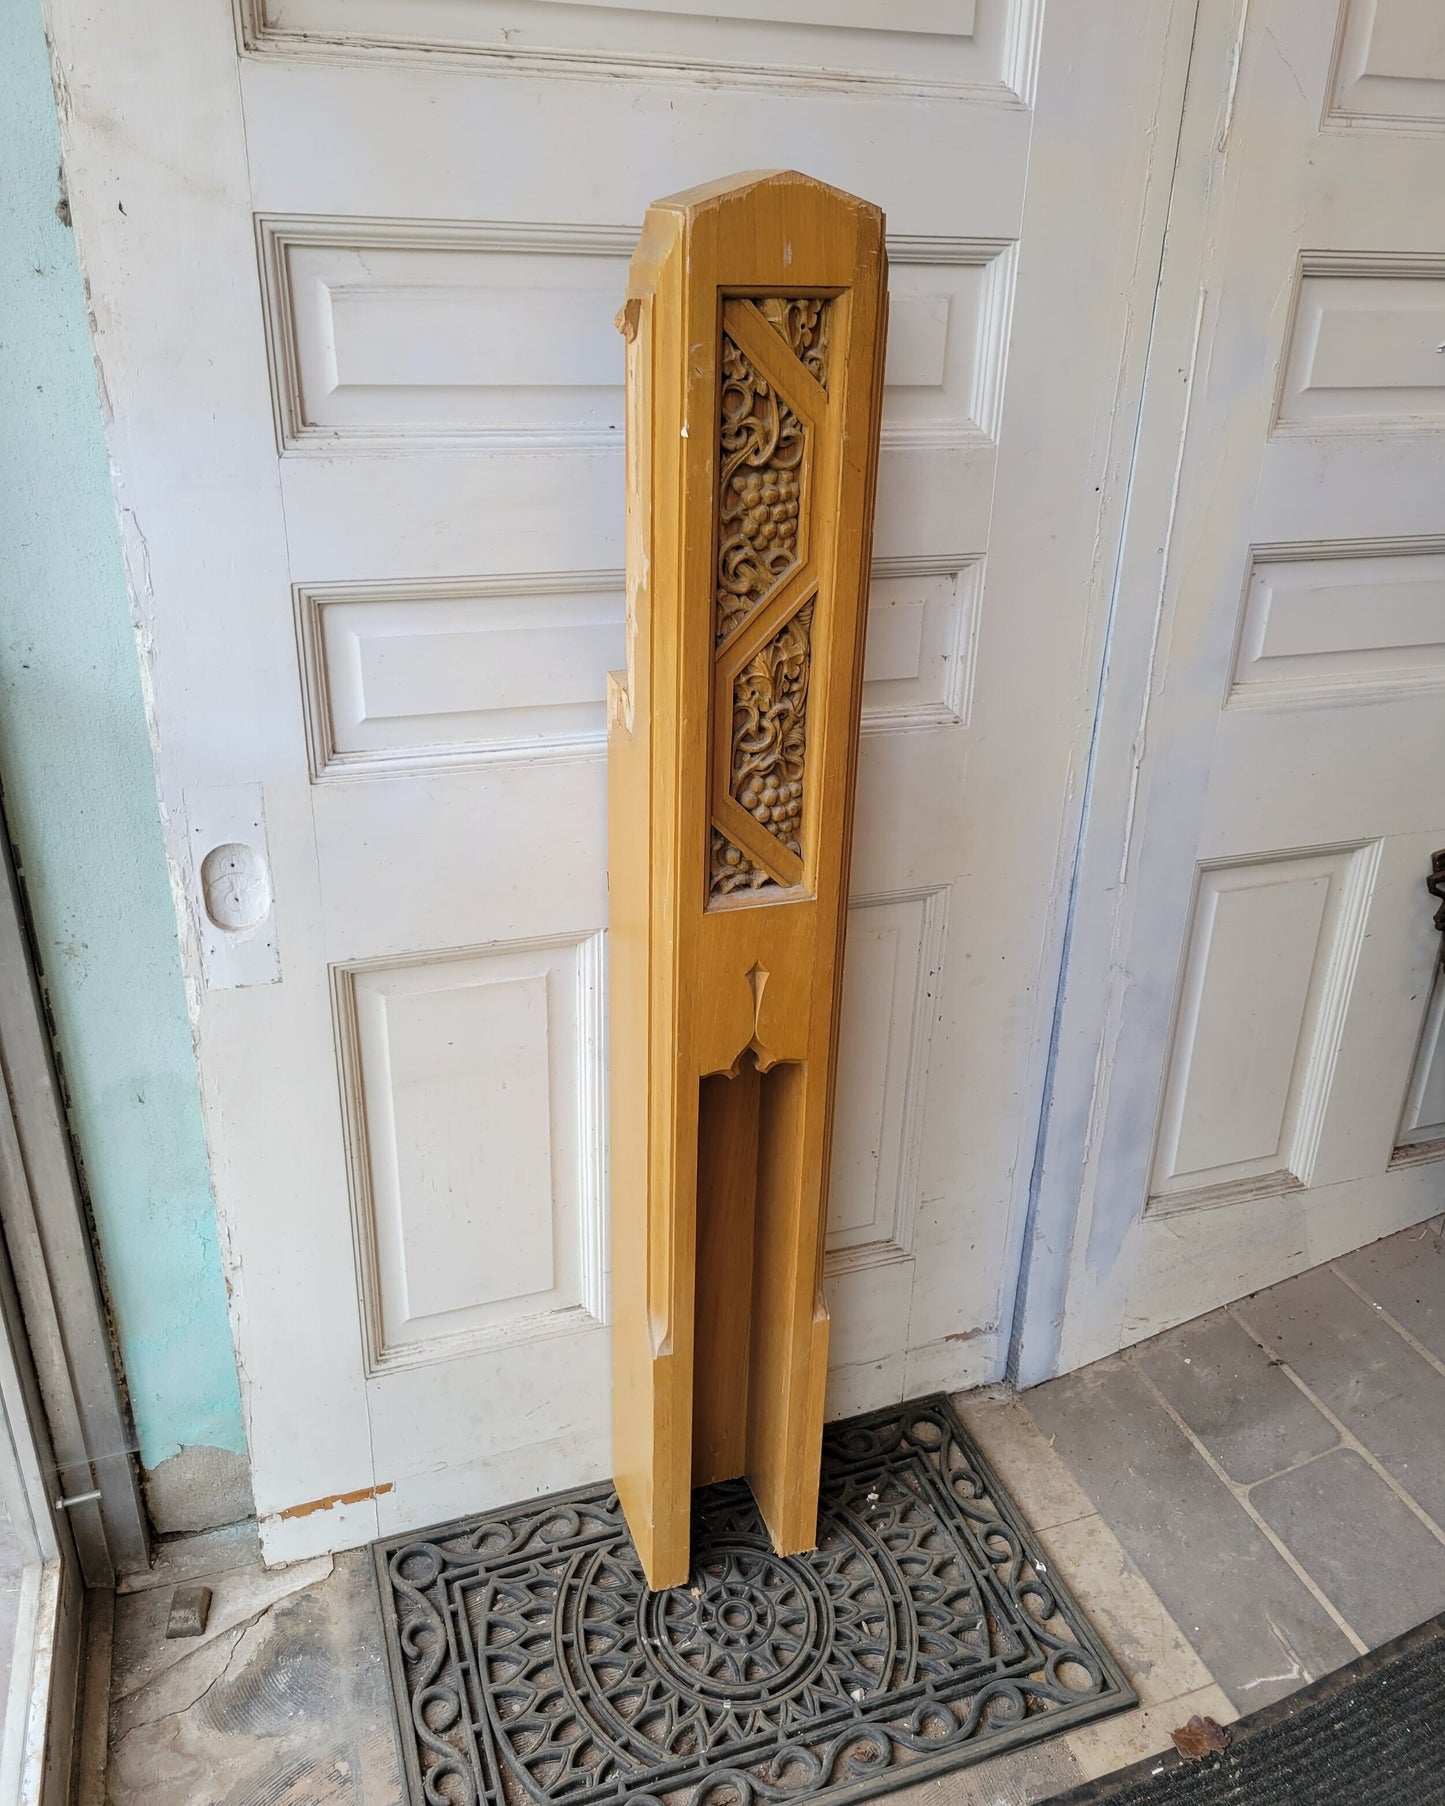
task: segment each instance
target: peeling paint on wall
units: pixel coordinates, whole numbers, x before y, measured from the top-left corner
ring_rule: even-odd
[[[245,1444],[196,1079],[132,628],[86,325],[86,306],[57,172],[61,156],[38,0],[0,0],[0,135],[7,169],[0,190],[0,769],[31,908],[143,1464],[154,1470],[189,1445],[243,1456]]]

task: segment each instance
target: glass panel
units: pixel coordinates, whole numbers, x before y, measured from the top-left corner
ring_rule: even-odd
[[[0,1323],[0,1700],[3,1704],[3,1723],[0,1727],[0,1806],[29,1806],[41,1797],[41,1771],[49,1710],[61,1571],[60,1554],[45,1499],[55,1484],[54,1470],[43,1471],[24,1417],[24,1397],[4,1329]]]

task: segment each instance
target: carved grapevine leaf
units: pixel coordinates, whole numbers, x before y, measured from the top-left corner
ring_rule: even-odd
[[[756,303],[763,316],[787,342],[793,353],[822,387],[827,388],[828,331],[831,311],[828,301],[821,299],[766,297]]]

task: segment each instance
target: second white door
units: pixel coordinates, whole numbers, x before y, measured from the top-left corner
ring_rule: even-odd
[[[1196,39],[1093,790],[1100,797],[1083,864],[1028,1297],[1021,1377],[1043,1379],[1431,1215],[1445,1206],[1445,988],[1426,877],[1445,836],[1445,43],[1439,10],[1407,0],[1204,0]]]

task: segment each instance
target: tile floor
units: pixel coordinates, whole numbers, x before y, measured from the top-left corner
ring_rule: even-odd
[[[1439,1221],[1395,1236],[1025,1395],[1026,1407],[1183,1629],[1239,1712],[1254,1709],[1445,1608],[1445,1240]]]
[[[1139,1710],[892,1796],[908,1806],[1024,1806],[1167,1746],[1169,1731],[1197,1711],[1225,1721],[1285,1693],[1445,1607],[1445,1242],[1438,1223],[1409,1231],[1018,1398],[988,1394],[960,1400],[966,1421],[1138,1690]],[[253,1532],[225,1532],[171,1546],[153,1573],[116,1600],[107,1802],[126,1806],[402,1806],[404,1796],[390,1728],[391,1702],[368,1555],[361,1551],[269,1572],[259,1569]],[[200,1641],[165,1642],[164,1617],[176,1581],[204,1577],[215,1596],[208,1633]]]

